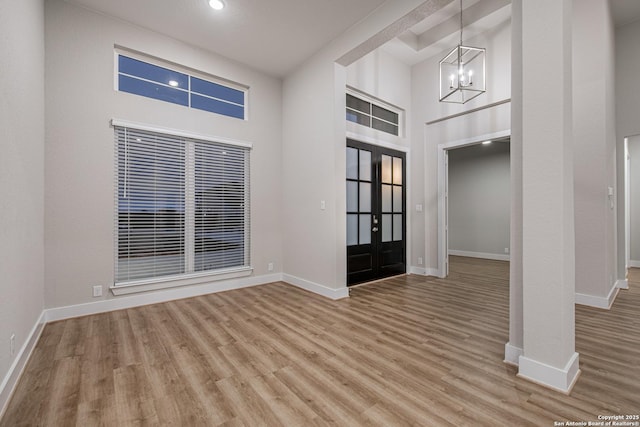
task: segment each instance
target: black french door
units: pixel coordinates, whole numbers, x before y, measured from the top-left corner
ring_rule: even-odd
[[[406,273],[406,178],[405,153],[348,139],[347,144],[346,180],[347,192],[347,284],[350,285]]]

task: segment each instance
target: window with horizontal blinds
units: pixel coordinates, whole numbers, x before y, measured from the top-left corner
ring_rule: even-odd
[[[249,221],[249,147],[210,141],[123,126],[114,126],[116,150],[116,243],[115,286],[153,279],[170,278],[227,271],[249,266]]]

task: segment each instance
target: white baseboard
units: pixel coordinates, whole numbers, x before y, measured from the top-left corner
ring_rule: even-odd
[[[254,276],[222,281],[213,282],[197,285],[162,290],[146,293],[107,299],[100,301],[55,308],[45,310],[45,321],[48,322],[94,314],[164,302],[242,288],[282,281],[282,274],[273,274],[269,275]]]
[[[45,323],[45,311],[43,311],[32,328],[23,345],[16,356],[6,375],[0,384],[0,419],[2,418],[15,388],[19,380],[44,327]]]
[[[334,300],[336,300],[349,297],[349,290],[347,287],[335,289],[294,276],[287,274],[283,274],[282,280],[287,283]]]
[[[597,296],[579,293],[575,293],[575,303],[577,304],[603,309],[610,309],[620,289],[617,282],[616,282],[606,297]]]
[[[523,355],[519,357],[519,371],[517,376],[566,394],[570,393],[578,378],[580,373],[579,364],[579,354],[574,352],[564,368],[557,368],[529,358]]]
[[[448,255],[467,257],[485,259],[503,261],[509,261],[510,259],[509,254],[498,254],[477,252],[467,251],[463,251],[450,249],[448,253],[450,254]]]
[[[426,274],[427,276],[440,277],[440,273],[439,269],[435,268],[428,268],[424,270],[426,270]]]
[[[411,274],[419,275],[423,276],[427,276],[427,269],[425,268],[410,266],[409,269],[408,273]]]
[[[628,280],[626,279],[616,280],[616,287],[620,289],[629,289],[629,287]]]
[[[629,263],[628,267],[636,268],[640,268],[640,261],[632,260],[630,260]]]
[[[511,365],[518,366],[519,364],[519,359],[523,354],[523,349],[515,346],[508,342],[505,345],[505,355],[504,362]]]
[[[409,274],[413,274],[417,275],[426,276],[440,277],[440,274],[438,269],[428,268],[423,268],[412,266],[409,269]]]

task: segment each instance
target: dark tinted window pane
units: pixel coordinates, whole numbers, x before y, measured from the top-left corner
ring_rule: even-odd
[[[191,79],[191,90],[193,92],[236,103],[237,104],[244,105],[244,92],[231,88],[197,78],[193,77]]]
[[[347,94],[346,97],[346,103],[347,107],[357,110],[364,113],[370,114],[370,103],[357,98],[351,95]]]
[[[372,121],[372,128],[389,133],[394,135],[398,135],[398,127],[395,125],[390,124],[386,122],[373,118]]]
[[[398,114],[383,108],[376,105],[372,105],[372,114],[373,116],[398,125]]]
[[[119,75],[119,90],[125,92],[165,101],[181,105],[188,106],[188,93],[178,89],[157,84],[122,75]]]
[[[191,107],[194,108],[207,111],[232,117],[244,119],[244,107],[216,100],[202,96],[192,94],[191,101]]]
[[[370,127],[370,117],[367,115],[358,112],[347,110],[346,113],[346,119],[349,121],[357,123],[365,126]]]
[[[177,83],[177,87],[188,89],[188,75],[154,65],[141,61],[120,55],[119,58],[119,72],[122,73],[143,78],[149,80],[167,85],[172,81]]]

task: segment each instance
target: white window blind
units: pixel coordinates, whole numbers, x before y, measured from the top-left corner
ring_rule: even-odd
[[[116,152],[116,239],[115,286],[152,279],[177,278],[225,271],[250,265],[249,147],[210,141],[148,130],[114,125]]]

